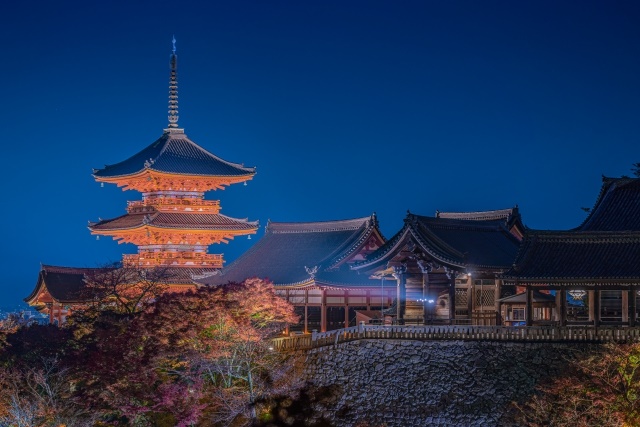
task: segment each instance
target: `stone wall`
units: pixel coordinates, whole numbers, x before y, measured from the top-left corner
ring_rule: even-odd
[[[463,341],[434,341],[361,340],[313,349],[307,354],[304,371],[314,390],[322,390],[325,397],[314,404],[318,417],[323,416],[337,426],[354,426],[363,421],[371,426],[403,427],[418,426],[512,426],[509,414],[513,410],[512,401],[522,401],[530,396],[538,383],[560,373],[580,351],[596,351],[597,345],[580,343],[534,343]]]

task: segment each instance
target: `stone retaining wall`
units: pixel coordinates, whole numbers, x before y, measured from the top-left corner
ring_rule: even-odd
[[[304,368],[305,376],[316,390],[331,390],[330,397],[315,403],[318,416],[323,416],[338,426],[354,426],[363,421],[374,427],[383,425],[388,427],[431,426],[512,426],[509,414],[513,409],[511,402],[524,400],[530,396],[538,383],[563,371],[569,360],[581,351],[595,351],[599,347],[595,344],[575,343],[527,343],[467,341],[438,341],[361,340],[309,350]]]

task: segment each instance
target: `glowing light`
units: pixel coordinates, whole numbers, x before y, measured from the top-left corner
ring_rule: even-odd
[[[586,296],[587,292],[583,290],[569,290],[568,292],[574,300],[581,300]]]

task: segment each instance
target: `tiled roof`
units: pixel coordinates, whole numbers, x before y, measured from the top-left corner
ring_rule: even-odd
[[[251,277],[267,278],[277,285],[301,283],[309,280],[317,275],[324,277],[325,271],[351,255],[377,227],[376,217],[365,217],[351,220],[301,223],[269,223],[264,236],[242,256],[221,271],[222,273],[197,281],[207,285],[218,285],[234,281],[239,282]],[[346,280],[341,274],[339,280]]]
[[[205,150],[189,139],[186,135],[175,130],[167,131],[156,141],[141,151],[129,158],[117,164],[108,165],[101,169],[94,170],[94,177],[99,178],[106,178],[133,175],[147,169],[165,173],[208,176],[223,176],[228,177],[250,175],[255,174],[255,168],[247,168],[242,165],[225,161]]]
[[[408,214],[406,218],[404,227],[384,245],[375,252],[367,256],[366,260],[355,264],[357,269],[375,265],[390,261],[409,239],[418,245],[437,262],[459,268],[489,268],[504,269],[511,266],[518,251],[519,241],[509,232],[503,219],[487,220],[475,220],[442,218],[430,217]]]
[[[604,177],[601,191],[597,200],[589,215],[580,227],[575,230],[590,231],[640,231],[640,178],[608,178]]]
[[[463,220],[476,220],[480,221],[491,220],[507,219],[517,212],[517,207],[512,208],[486,211],[468,212],[446,212],[436,211],[436,218],[460,219]]]
[[[89,229],[97,231],[132,229],[147,225],[162,228],[182,228],[202,230],[244,230],[255,229],[258,225],[257,221],[251,223],[245,219],[236,219],[218,213],[216,214],[182,213],[160,212],[156,212],[150,213],[129,213],[113,219],[105,220],[90,224]]]
[[[33,299],[44,286],[55,300],[62,303],[69,302],[76,302],[82,300],[82,290],[85,285],[85,275],[97,270],[103,270],[103,268],[89,268],[67,267],[43,265],[39,274],[37,283],[35,288],[29,296],[24,299],[26,301]],[[167,268],[166,272],[168,284],[176,284],[193,285],[193,277],[213,272],[217,269],[207,268]]]
[[[504,279],[528,282],[557,283],[576,281],[594,283],[605,283],[609,281],[629,281],[640,282],[640,232],[600,232],[578,231],[555,232],[551,231],[531,231],[526,235],[514,266],[504,274]]]
[[[80,292],[85,285],[84,280],[85,274],[95,270],[94,268],[83,268],[43,265],[40,270],[37,283],[33,292],[23,300],[28,301],[35,297],[44,285],[53,298],[60,302],[67,302],[78,301],[80,298]]]

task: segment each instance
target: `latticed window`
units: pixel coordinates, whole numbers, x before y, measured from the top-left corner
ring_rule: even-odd
[[[468,290],[466,289],[456,289],[455,292],[455,303],[456,307],[461,307],[466,308],[468,304]]]
[[[494,289],[484,289],[476,289],[476,293],[475,306],[495,306],[495,294]]]

